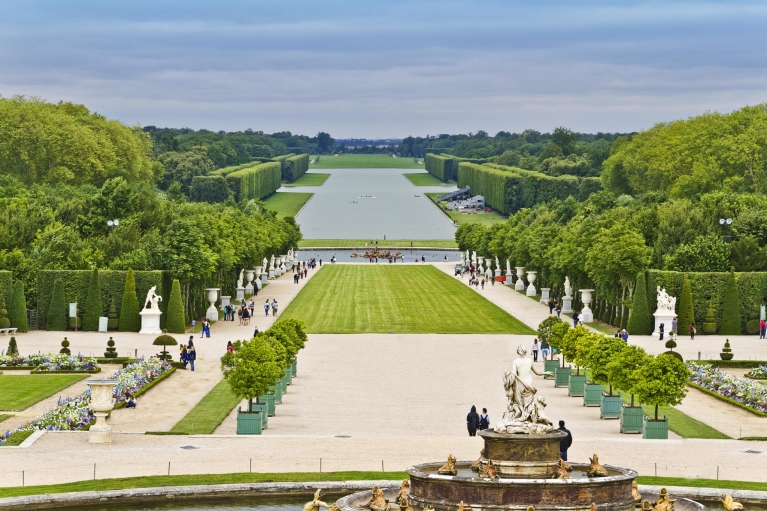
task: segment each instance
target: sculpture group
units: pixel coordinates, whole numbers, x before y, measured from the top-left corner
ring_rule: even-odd
[[[512,364],[511,371],[504,373],[504,387],[508,401],[507,408],[501,420],[495,425],[494,430],[499,433],[520,434],[540,434],[547,433],[553,430],[552,422],[545,416],[544,409],[546,405],[545,399],[537,394],[537,390],[533,383],[533,374],[541,376],[552,374],[548,372],[538,372],[530,359],[525,357],[527,351],[521,344],[517,349],[518,357]]]

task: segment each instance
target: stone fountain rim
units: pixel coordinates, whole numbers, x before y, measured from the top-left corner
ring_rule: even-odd
[[[506,439],[510,441],[541,440],[553,440],[567,436],[567,433],[558,429],[554,429],[547,433],[529,433],[531,434],[516,433],[496,432],[490,429],[478,431],[478,435],[483,438],[498,439]]]

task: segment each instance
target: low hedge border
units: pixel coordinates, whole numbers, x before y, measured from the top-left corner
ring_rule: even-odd
[[[30,436],[34,433],[34,430],[15,431],[0,447],[0,449],[3,447],[16,447],[20,445]]]
[[[144,387],[135,393],[134,397],[137,397],[148,391],[150,389],[155,385],[167,377],[171,374],[175,372],[176,368],[172,367],[170,370],[164,373]],[[125,406],[125,401],[115,404],[114,409],[119,409]]]
[[[98,364],[122,364],[124,367],[136,361],[136,359],[131,357],[121,357],[111,358],[97,357],[96,360]]]
[[[721,360],[695,360],[695,362],[702,364],[708,364],[720,368],[756,368],[762,365],[767,365],[767,361],[747,360],[731,360],[727,361]]]
[[[101,368],[97,368],[92,370],[42,370],[34,369],[30,371],[30,374],[95,374],[101,372]]]
[[[688,386],[689,386],[709,395],[727,403],[734,405],[747,411],[755,415],[762,417],[767,417],[767,413],[761,412],[739,402],[715,392],[693,383],[688,382]]]

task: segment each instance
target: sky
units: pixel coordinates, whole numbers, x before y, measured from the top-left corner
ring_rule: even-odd
[[[429,134],[536,130],[547,132],[560,125],[581,132],[639,132],[655,124],[711,111],[725,112],[767,100],[767,2],[497,1],[304,0],[158,1],[3,0],[0,4],[0,96],[39,96],[52,102],[71,101],[128,124],[234,131],[249,129],[270,133],[281,131],[312,135],[324,130],[336,138],[382,138]]]

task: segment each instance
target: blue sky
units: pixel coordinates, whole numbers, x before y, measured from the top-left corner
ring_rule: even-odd
[[[519,131],[529,128],[547,131],[561,125],[583,132],[641,130],[659,122],[695,115],[708,110],[728,111],[767,100],[767,2],[720,2],[540,1],[536,2],[374,1],[136,1],[127,2],[3,0],[0,4],[0,95],[7,97],[18,94],[83,103],[93,110],[130,124],[233,130],[287,131],[311,135],[321,130],[338,137],[397,137],[444,133]]]

